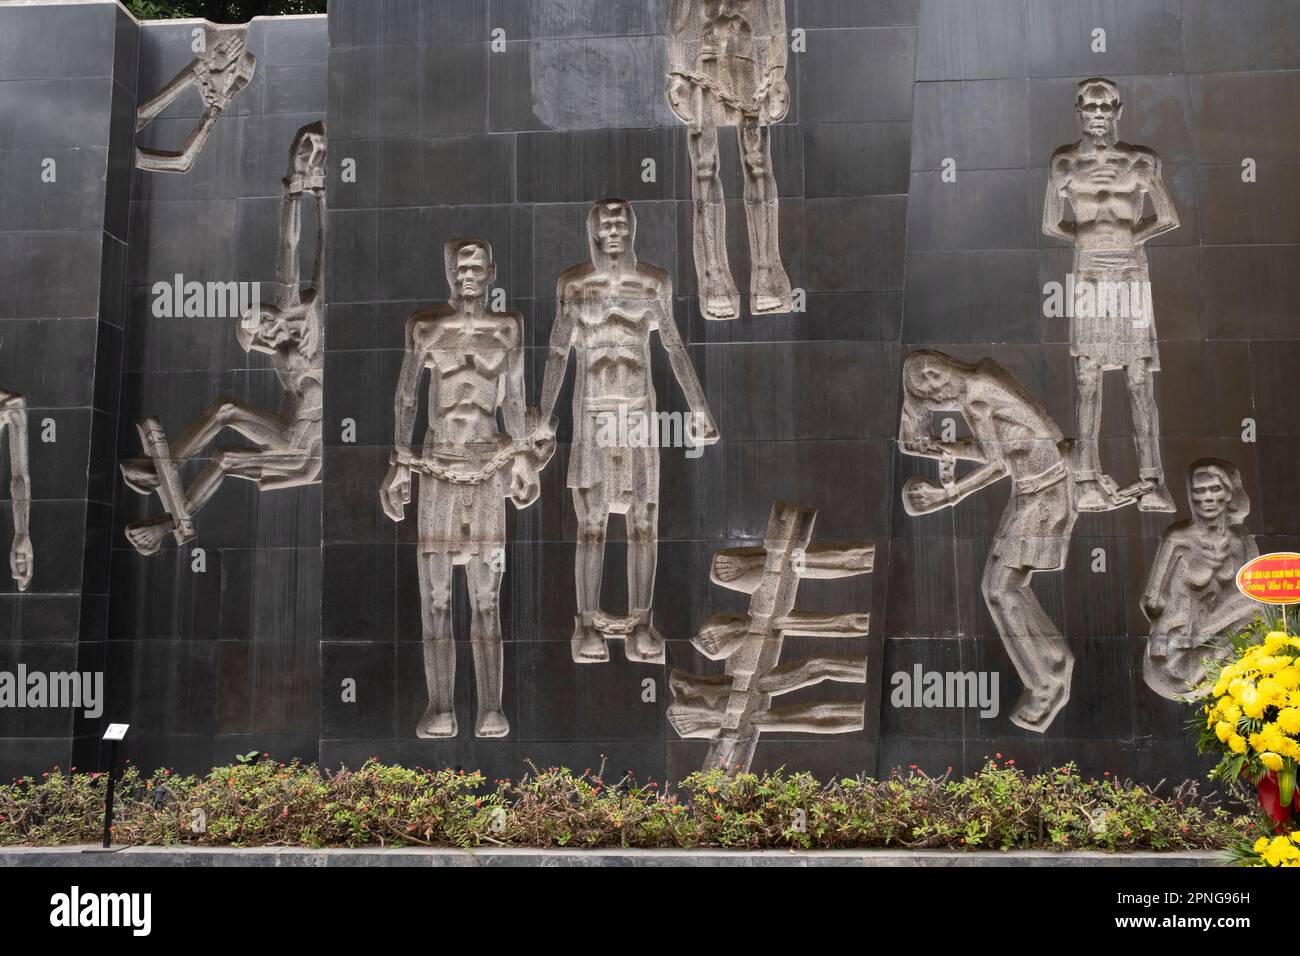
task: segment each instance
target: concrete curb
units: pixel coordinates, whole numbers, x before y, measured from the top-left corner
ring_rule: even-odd
[[[484,848],[469,850],[445,848],[341,849],[265,848],[129,847],[107,851],[85,845],[53,848],[0,847],[0,867],[154,867],[419,866],[423,867],[522,866],[565,867],[603,866],[892,867],[1204,867],[1227,865],[1223,851],[1146,852],[1115,854],[1093,851],[1065,852],[1040,851],[978,852],[915,850],[744,851],[711,849],[691,850],[561,849],[549,848]]]

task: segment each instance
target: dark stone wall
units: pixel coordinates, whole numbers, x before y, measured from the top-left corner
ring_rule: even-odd
[[[867,699],[864,731],[846,736],[764,735],[753,766],[805,768],[820,774],[974,768],[992,754],[1153,779],[1196,775],[1184,708],[1151,693],[1140,676],[1146,629],[1138,601],[1160,533],[1186,511],[1182,474],[1205,454],[1240,466],[1253,504],[1248,526],[1264,551],[1293,547],[1299,519],[1288,476],[1300,454],[1298,427],[1286,424],[1298,285],[1298,4],[1290,0],[786,0],[788,27],[805,31],[806,52],[791,53],[790,115],[773,129],[782,252],[792,284],[806,295],[806,312],[708,323],[700,317],[691,251],[690,171],[685,131],[664,100],[668,0],[332,0],[328,18],[257,19],[249,29],[256,77],[220,119],[194,170],[182,176],[132,171],[129,117],[188,59],[189,22],[136,24],[110,3],[0,9],[0,387],[23,391],[32,405],[36,580],[26,596],[0,573],[0,665],[107,669],[110,719],[132,721],[128,753],[142,764],[198,769],[250,749],[355,765],[372,755],[424,766],[479,768],[492,777],[537,764],[634,770],[640,778],[675,780],[699,766],[705,747],[678,739],[665,719],[668,670],[711,666],[688,643],[712,613],[744,610],[744,597],[710,584],[708,559],[718,548],[759,543],[774,497],[818,509],[814,540],[865,540],[877,545],[870,577],[803,583],[798,604],[812,610],[870,610],[873,635],[832,648],[793,637],[786,658],[830,651],[868,655],[868,685],[832,684],[801,691],[794,700]],[[544,474],[541,501],[524,512],[509,510],[507,573],[501,594],[508,738],[476,741],[465,590],[456,597],[458,738],[419,740],[413,730],[424,706],[414,502],[395,526],[379,508],[406,317],[446,298],[442,242],[477,234],[493,243],[508,307],[523,312],[527,342],[527,398],[538,402],[557,276],[587,258],[584,215],[592,199],[619,194],[635,203],[640,257],[673,277],[675,314],[724,440],[690,459],[664,450],[655,624],[669,642],[667,666],[571,661],[575,520],[566,483],[572,372],[560,397],[560,449]],[[1008,721],[1021,685],[988,616],[978,582],[1007,493],[1004,482],[951,511],[910,519],[900,489],[926,463],[898,455],[899,368],[912,349],[940,348],[968,361],[992,356],[1021,378],[1069,435],[1073,431],[1073,371],[1065,319],[1043,319],[1044,282],[1065,279],[1070,251],[1039,234],[1047,160],[1055,146],[1074,140],[1073,85],[1087,75],[1109,76],[1125,97],[1122,137],[1160,152],[1183,227],[1151,243],[1150,258],[1162,371],[1156,375],[1166,471],[1181,515],[1142,515],[1134,510],[1081,516],[1066,570],[1034,586],[1077,656],[1071,700],[1043,736]],[[295,129],[325,115],[330,136],[324,478],[319,487],[261,495],[247,482],[229,480],[197,520],[207,570],[196,573],[189,547],[142,559],[125,545],[123,525],[156,505],[125,490],[112,460],[138,452],[135,422],[160,415],[170,436],[220,395],[274,406],[280,391],[264,358],[238,349],[232,320],[154,319],[149,286],[176,273],[200,280],[273,280],[280,180]],[[70,716],[0,711],[0,775],[93,756],[98,727],[74,728]],[[925,669],[998,671],[1000,713],[991,720],[969,710],[896,709],[889,704],[890,674]],[[1136,473],[1126,392],[1118,372],[1107,375],[1102,460],[1118,475]],[[749,268],[735,136],[721,132],[732,272],[746,290]],[[188,95],[145,130],[142,145],[177,144],[194,124],[198,99]],[[602,604],[620,611],[626,599],[622,521],[612,518]],[[24,40],[75,16],[81,53],[33,56]],[[73,171],[58,202],[22,185],[34,156]],[[661,352],[653,370],[661,410],[685,411]],[[35,423],[57,417],[59,442],[45,446]],[[1090,52],[1091,30],[1106,29],[1108,53]],[[1241,181],[1241,160],[1258,161],[1258,183]],[[1242,420],[1254,418],[1259,440],[1243,443]],[[957,182],[944,183],[942,163],[957,162]],[[357,701],[342,700],[343,682],[356,681]]]
[[[109,716],[134,723],[127,749],[139,763],[202,768],[254,749],[314,758],[318,723],[317,678],[320,593],[320,486],[260,494],[252,482],[228,478],[195,520],[198,538],[180,549],[170,540],[156,556],[140,557],[122,536],[126,522],[159,511],[157,500],[130,493],[115,470],[108,650]],[[131,192],[126,334],[121,377],[121,421],[115,441],[118,460],[142,454],[136,423],[157,415],[173,442],[214,400],[233,399],[275,411],[282,392],[267,355],[243,351],[235,337],[238,319],[154,316],[152,285],[181,273],[187,281],[259,282],[264,303],[273,297],[282,188],[290,144],[298,128],[325,117],[325,17],[257,18],[248,29],[248,47],[256,58],[254,76],[220,117],[191,171],[182,175],[135,170]],[[140,25],[140,101],[150,97],[191,60],[191,33],[201,21],[150,22]],[[141,146],[178,149],[196,122],[203,103],[191,89],[138,135]],[[316,243],[309,216],[302,240],[308,278]],[[188,483],[209,458],[188,462],[181,475]],[[240,445],[240,437],[225,431],[214,446]],[[202,548],[203,571],[197,571],[193,548]]]
[[[24,395],[28,408],[31,496],[30,525],[35,557],[32,585],[20,594],[8,570],[13,529],[6,441],[0,526],[4,571],[0,576],[0,670],[13,672],[19,664],[41,671],[103,670],[107,592],[108,540],[113,487],[112,464],[123,319],[122,302],[136,53],[135,24],[125,12],[109,4],[0,7],[0,388]],[[0,777],[71,762],[73,739],[85,734],[79,712],[52,709],[0,710]],[[42,179],[52,167],[53,181]]]

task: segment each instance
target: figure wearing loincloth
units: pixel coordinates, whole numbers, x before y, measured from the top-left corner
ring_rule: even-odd
[[[464,566],[471,610],[470,638],[476,682],[475,737],[500,737],[510,733],[502,702],[503,650],[498,598],[505,568],[506,496],[522,509],[538,499],[538,472],[554,451],[553,430],[529,425],[524,393],[522,316],[517,312],[491,312],[485,306],[497,271],[490,244],[480,239],[458,239],[444,245],[444,262],[451,299],[446,303],[416,312],[406,323],[405,355],[395,398],[394,451],[380,493],[384,511],[393,521],[402,521],[411,496],[412,472],[419,475],[417,560],[421,600],[423,649],[428,704],[416,727],[417,737],[453,737],[459,732],[454,702],[456,652],[452,614],[453,567]],[[420,379],[429,371],[428,429],[419,453],[410,451],[418,408]],[[498,408],[505,424],[504,434],[497,431]]]
[[[1045,234],[1074,244],[1074,278],[1078,297],[1071,304],[1071,353],[1075,359],[1078,392],[1076,408],[1077,460],[1074,467],[1079,511],[1105,511],[1137,501],[1139,510],[1173,512],[1176,508],[1165,484],[1159,444],[1160,436],[1153,377],[1159,366],[1145,243],[1180,226],[1178,216],[1162,179],[1161,160],[1151,149],[1118,141],[1118,121],[1123,111],[1117,86],[1106,79],[1094,78],[1080,82],[1075,105],[1084,137],[1055,151],[1050,161],[1042,227]],[[1123,368],[1130,396],[1139,468],[1139,482],[1123,489],[1101,469],[1098,444],[1104,371]],[[1154,215],[1142,215],[1149,198]],[[1067,204],[1073,212],[1073,220],[1064,219]]]
[[[1069,445],[1042,405],[1007,371],[989,358],[973,366],[929,349],[909,354],[903,369],[904,397],[899,439],[904,454],[937,459],[940,463],[939,483],[915,475],[903,485],[903,503],[908,515],[928,514],[951,506],[1007,476],[1013,487],[986,562],[981,588],[991,617],[1025,688],[1010,719],[1018,726],[1043,733],[1069,699],[1074,658],[1062,634],[1035,597],[1031,584],[1034,573],[1064,569],[1076,514],[1068,459]],[[961,413],[972,433],[971,438],[940,442],[932,431],[932,415],[937,412]],[[959,459],[977,463],[977,467],[958,479],[955,468]]]
[[[651,375],[650,334],[657,330],[674,374],[690,408],[685,440],[696,445],[716,443],[718,434],[701,387],[672,316],[671,280],[665,271],[638,261],[635,254],[635,215],[627,202],[610,198],[593,204],[586,220],[592,261],[567,269],[557,281],[557,310],[542,387],[541,417],[549,420],[558,399],[572,349],[577,355],[573,407],[574,432],[567,482],[572,494],[579,529],[575,570],[577,609],[572,645],[574,661],[588,663],[608,660],[607,637],[625,637],[625,656],[636,662],[663,662],[665,645],[651,622],[658,543],[659,447],[628,443],[611,445],[600,440],[601,424],[608,416],[655,415],[656,401]],[[625,514],[628,534],[628,615],[620,619],[600,612],[600,587],[609,514]]]

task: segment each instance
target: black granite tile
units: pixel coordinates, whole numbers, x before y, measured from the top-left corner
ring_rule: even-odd
[[[858,30],[850,29],[817,32],[807,52],[798,54],[800,119],[805,122],[909,121],[912,117],[912,88],[916,76],[917,34],[914,28]]]

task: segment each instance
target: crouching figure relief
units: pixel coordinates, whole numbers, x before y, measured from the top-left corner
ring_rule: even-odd
[[[575,663],[608,661],[607,638],[623,638],[626,658],[636,662],[663,663],[664,643],[650,619],[657,563],[660,442],[631,440],[632,432],[609,441],[610,421],[659,422],[651,371],[650,334],[656,330],[690,411],[681,434],[687,446],[713,444],[719,437],[702,388],[673,318],[671,279],[663,269],[638,261],[635,252],[636,218],[630,203],[616,198],[595,202],[588,213],[587,228],[591,261],[566,269],[557,282],[557,309],[541,391],[541,418],[551,419],[565,377],[570,351],[575,351],[577,368],[572,407],[573,433],[567,478],[579,526],[575,568],[577,612],[571,646]],[[628,614],[621,618],[600,611],[600,591],[609,514],[624,514],[627,527]]]
[[[741,158],[751,266],[751,311],[754,315],[792,312],[792,291],[781,261],[778,237],[778,195],[771,154],[771,125],[786,117],[791,99],[785,76],[787,57],[784,0],[673,0],[668,31],[669,81],[667,96],[673,112],[687,126],[694,206],[694,255],[701,310],[707,319],[734,319],[740,314],[739,295],[728,264],[725,201],[719,167],[718,129],[731,126],[736,128]]]
[[[1239,629],[1251,620],[1258,605],[1239,591],[1234,580],[1239,567],[1259,555],[1255,540],[1243,525],[1251,506],[1237,468],[1224,460],[1208,458],[1192,462],[1186,478],[1191,518],[1172,524],[1163,534],[1142,599],[1142,610],[1152,624],[1143,663],[1144,680],[1151,689],[1166,698],[1190,699],[1204,695],[1192,691],[1205,677],[1205,661],[1220,652],[1214,641],[1222,631]]]
[[[412,474],[419,475],[417,560],[421,601],[423,652],[428,704],[415,729],[420,738],[454,737],[459,732],[454,703],[456,656],[452,612],[453,568],[464,566],[470,605],[470,638],[476,683],[475,737],[504,737],[511,730],[503,708],[503,643],[498,601],[505,567],[506,525],[505,498],[522,510],[537,500],[540,490],[539,473],[555,451],[553,428],[525,409],[523,321],[518,311],[492,312],[486,307],[497,270],[490,243],[478,238],[450,240],[443,249],[450,301],[413,313],[406,325],[405,355],[396,392],[394,451],[380,493],[383,510],[392,521],[402,521],[412,493]],[[411,449],[424,370],[429,370],[427,429],[422,448]],[[506,430],[497,431],[498,409]]]
[[[1076,515],[1068,458],[1069,446],[1043,406],[1006,370],[989,358],[974,366],[933,350],[911,352],[903,366],[904,401],[898,442],[904,454],[939,460],[939,482],[915,475],[905,482],[902,495],[905,511],[912,516],[935,513],[1006,477],[1012,478],[1012,490],[988,556],[981,588],[993,622],[1025,688],[1010,719],[1018,726],[1043,733],[1069,699],[1074,657],[1058,628],[1039,603],[1030,585],[1034,573],[1064,569]],[[966,420],[973,437],[941,442],[933,431],[933,414],[956,411]],[[955,472],[960,459],[977,466],[959,478]]]
[[[121,463],[125,483],[140,495],[158,494],[165,514],[129,523],[125,535],[140,555],[156,554],[169,533],[182,545],[196,537],[194,518],[228,476],[255,482],[261,492],[318,483],[321,469],[321,428],[323,385],[323,311],[326,135],[322,122],[300,128],[290,148],[289,170],[283,182],[275,304],[255,306],[244,313],[235,334],[244,350],[268,353],[285,394],[278,411],[272,412],[230,399],[218,399],[170,446],[160,420],[151,417],[138,426],[146,457]],[[301,290],[299,255],[304,200],[313,202],[317,227],[317,247],[311,286]],[[187,489],[182,486],[180,471],[227,427],[256,446],[218,447]]]

